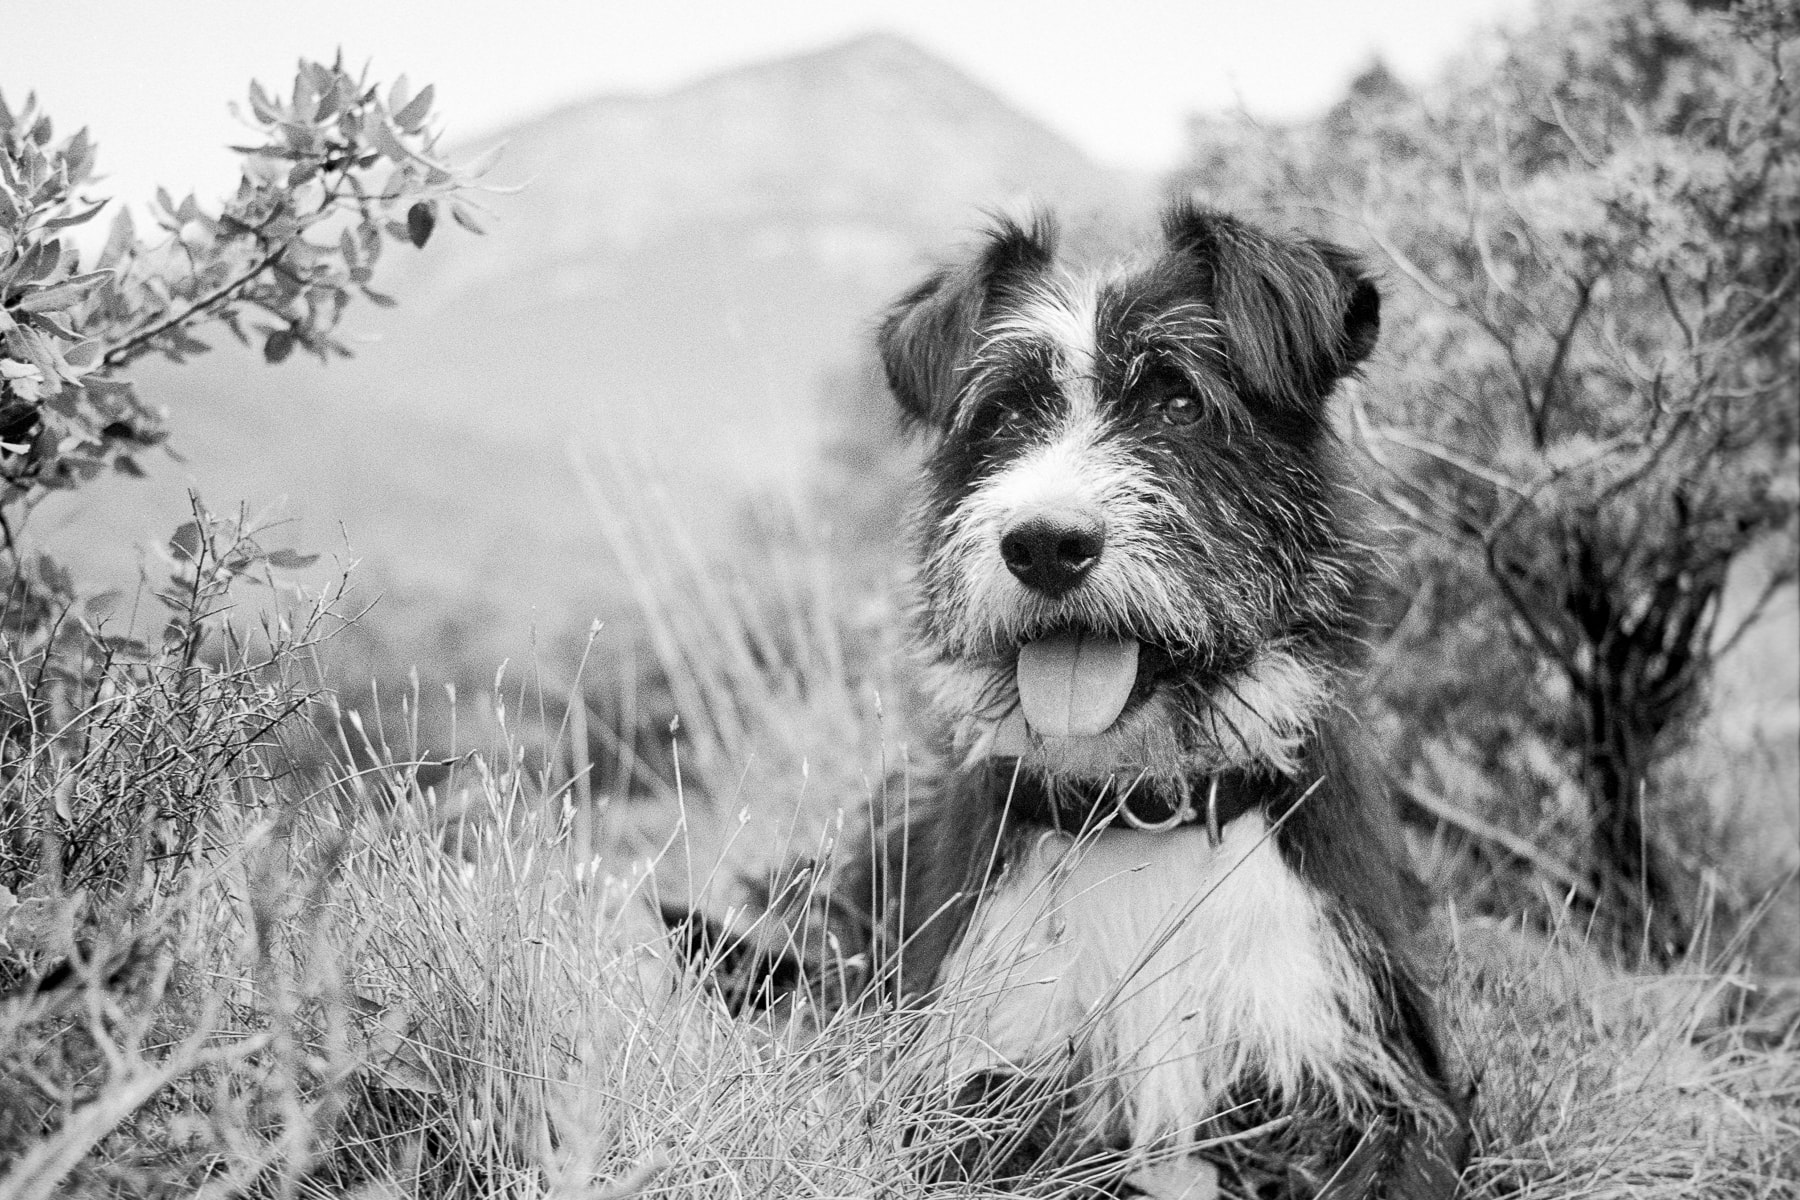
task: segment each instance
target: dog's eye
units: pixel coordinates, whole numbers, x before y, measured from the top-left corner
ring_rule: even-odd
[[[1200,416],[1201,406],[1197,398],[1189,394],[1175,393],[1162,400],[1158,407],[1162,421],[1166,424],[1176,426],[1183,426],[1193,424]]]

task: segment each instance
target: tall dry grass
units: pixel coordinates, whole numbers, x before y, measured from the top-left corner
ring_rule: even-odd
[[[0,1196],[552,1197],[969,1195],[979,1188],[924,1188],[910,1166],[937,1150],[904,1086],[928,1022],[878,1006],[825,1012],[813,1005],[740,1018],[666,936],[658,913],[674,889],[711,881],[706,911],[753,932],[770,880],[795,858],[816,864],[800,887],[829,888],[831,855],[883,787],[906,787],[912,762],[891,614],[847,603],[805,539],[773,537],[735,567],[707,561],[669,526],[655,495],[612,471],[587,476],[598,513],[639,599],[650,655],[680,717],[668,761],[632,799],[590,785],[595,756],[637,752],[591,728],[585,697],[626,682],[571,675],[546,691],[543,667],[484,696],[450,699],[490,743],[475,749],[418,745],[419,688],[388,727],[311,704],[305,622],[233,642],[228,612],[204,619],[215,645],[258,648],[199,664],[163,659],[111,677],[109,698],[8,766],[6,803],[39,853],[18,859],[0,906],[0,956],[11,985],[0,1007]],[[1719,946],[1674,974],[1630,974],[1584,952],[1579,929],[1544,936],[1446,918],[1442,998],[1455,1049],[1481,1085],[1471,1195],[1567,1197],[1789,1196],[1800,1173],[1800,1045],[1741,965],[1741,945]],[[165,794],[190,798],[197,836],[166,860],[125,838],[112,883],[81,888],[38,867],[67,826],[58,796],[133,813],[148,800],[111,753],[73,753],[73,745],[115,747],[158,764]],[[176,720],[155,698],[181,682],[207,709]],[[201,753],[225,733],[234,755]],[[326,756],[316,729],[342,737]]]

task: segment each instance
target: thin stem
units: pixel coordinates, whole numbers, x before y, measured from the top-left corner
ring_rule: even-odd
[[[222,285],[211,294],[179,313],[134,334],[107,350],[102,360],[104,367],[116,367],[126,364],[156,338],[204,314],[230,299],[232,295],[282,259],[288,249],[285,245],[265,254],[236,278]]]

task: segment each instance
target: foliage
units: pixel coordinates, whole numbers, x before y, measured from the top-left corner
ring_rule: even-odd
[[[274,98],[252,83],[245,121],[254,135],[235,194],[214,210],[160,191],[150,211],[160,233],[145,241],[124,210],[91,263],[69,237],[105,207],[87,195],[95,154],[85,130],[59,142],[32,98],[16,111],[0,98],[0,527],[6,588],[0,620],[0,989],[9,1000],[0,1023],[0,1195],[44,1196],[123,1122],[161,1127],[151,1100],[177,1079],[209,1081],[207,1118],[229,1134],[217,1144],[191,1129],[178,1137],[210,1146],[193,1160],[201,1178],[223,1153],[264,1155],[269,1108],[320,1084],[315,1021],[331,1020],[335,963],[308,957],[317,915],[277,888],[280,829],[263,818],[303,802],[293,748],[312,731],[314,648],[339,625],[338,591],[269,606],[250,624],[232,617],[243,584],[281,589],[276,572],[308,566],[314,557],[272,547],[246,518],[218,518],[192,497],[192,515],[166,543],[167,581],[145,583],[137,597],[83,596],[66,570],[18,540],[22,519],[49,490],[79,487],[107,470],[139,475],[135,454],[164,441],[163,415],[140,401],[126,373],[146,355],[180,362],[209,348],[200,335],[215,322],[277,365],[301,348],[323,359],[348,353],[334,332],[353,298],[392,304],[370,285],[385,239],[425,246],[442,213],[474,230],[464,195],[474,176],[437,159],[430,122],[433,89],[379,88],[342,68],[302,61],[290,97]],[[184,1177],[165,1152],[157,1164],[99,1185],[173,1195]],[[257,978],[274,1002],[247,1010],[234,988],[194,988],[206,973]],[[302,943],[291,962],[277,959],[277,927],[289,921]],[[291,964],[308,977],[302,986],[282,973]]]
[[[51,780],[50,807],[9,803],[0,822],[0,884],[17,887],[32,873],[43,888],[136,885],[147,864],[183,861],[207,835],[205,819],[241,774],[243,753],[286,712],[287,682],[263,678],[278,654],[254,655],[221,618],[233,584],[312,561],[287,549],[266,549],[243,520],[221,521],[199,505],[168,543],[171,579],[137,597],[169,614],[159,638],[112,620],[118,596],[79,598],[77,586],[49,555],[27,551],[16,539],[19,522],[48,491],[78,487],[108,469],[137,475],[136,452],[164,441],[163,417],[140,400],[125,373],[147,355],[182,361],[209,348],[199,335],[216,322],[278,364],[299,347],[322,358],[349,353],[333,334],[354,296],[391,305],[370,283],[385,238],[425,245],[442,209],[473,228],[463,196],[473,176],[436,158],[429,86],[413,94],[403,78],[387,92],[332,65],[301,61],[289,97],[276,99],[253,82],[246,121],[253,133],[236,193],[213,212],[160,191],[151,211],[160,235],[146,242],[124,208],[88,269],[69,234],[105,208],[86,194],[96,154],[85,129],[59,142],[32,98],[17,112],[0,99],[0,529],[7,591],[0,617],[0,786],[23,795]],[[264,649],[289,643],[293,629],[263,630]],[[310,638],[324,615],[321,608],[307,621]]]
[[[701,783],[680,824],[657,841],[602,838],[598,856],[564,806],[573,789],[545,786],[499,712],[500,740],[433,790],[418,783],[419,746],[404,743],[312,782],[284,774],[275,741],[297,725],[290,716],[230,771],[251,803],[216,813],[210,852],[105,921],[78,923],[34,898],[10,907],[0,892],[0,966],[33,979],[0,1008],[0,1197],[330,1195],[464,1197],[988,1195],[918,1182],[912,1165],[938,1150],[899,1090],[913,1052],[934,1053],[907,1016],[890,1010],[732,1020],[703,980],[680,970],[651,910],[650,868],[700,853]],[[1781,1196],[1794,1164],[1789,1130],[1799,1105],[1791,1037],[1739,1021],[1729,1002],[1741,983],[1691,965],[1678,976],[1613,973],[1566,935],[1552,943],[1483,923],[1450,927],[1444,1000],[1459,1051],[1483,1079],[1470,1196]],[[717,768],[767,755],[754,801],[765,816],[811,803],[802,744],[786,738],[822,712],[863,746],[821,766],[846,775],[876,753],[880,714],[851,713],[841,662],[735,659],[731,648],[770,644],[769,621],[807,642],[847,619],[803,593],[789,611],[754,612],[693,588],[692,566],[652,515],[650,527],[623,530],[666,628],[723,653],[678,653],[666,669]],[[485,702],[512,714],[544,709],[546,698],[523,687]],[[112,778],[98,758],[71,765],[105,787]],[[810,852],[815,830],[800,825],[790,843]],[[26,801],[42,804],[51,780],[40,775]],[[198,739],[184,761],[205,763],[209,748]]]
[[[0,698],[0,888],[46,896],[84,893],[99,900],[142,891],[180,872],[217,833],[211,822],[218,809],[242,803],[250,783],[266,784],[266,753],[275,730],[308,707],[312,693],[303,685],[302,654],[334,630],[333,595],[316,596],[296,618],[265,614],[257,628],[241,629],[227,620],[234,587],[249,583],[276,588],[274,571],[307,565],[311,560],[285,549],[267,550],[244,520],[214,517],[195,501],[193,519],[179,527],[166,548],[171,573],[150,598],[169,615],[154,644],[112,630],[118,596],[96,596],[79,605],[59,574],[54,593],[16,584],[15,593],[53,607],[35,620],[50,636],[9,645],[7,685]]]
[[[457,223],[476,228],[463,195],[479,170],[455,169],[437,156],[431,123],[432,87],[412,93],[403,76],[388,92],[346,71],[341,61],[329,66],[302,60],[290,96],[276,99],[253,82],[245,120],[255,140],[236,149],[245,157],[239,186],[215,212],[160,190],[150,211],[158,233],[141,239],[129,210],[120,209],[102,249],[87,267],[67,232],[95,218],[105,206],[84,191],[93,175],[96,149],[84,129],[59,142],[32,97],[16,112],[0,100],[0,518],[12,520],[48,489],[74,487],[109,468],[136,474],[135,452],[164,440],[163,417],[140,400],[121,370],[149,354],[180,361],[207,350],[202,328],[216,321],[241,341],[257,340],[267,361],[278,364],[298,348],[323,358],[350,353],[333,335],[344,312],[358,295],[384,307],[393,301],[370,286],[385,238],[424,246],[445,210]]]
[[[1553,814],[1564,780],[1586,799],[1577,834],[1587,853],[1572,882],[1630,941],[1647,931],[1653,953],[1678,953],[1690,930],[1658,830],[1643,823],[1661,804],[1658,769],[1691,725],[1715,658],[1761,611],[1761,600],[1732,628],[1720,629],[1722,593],[1730,566],[1772,536],[1792,539],[1797,502],[1795,389],[1800,378],[1800,101],[1795,14],[1773,3],[1747,3],[1728,16],[1673,3],[1552,4],[1488,60],[1420,99],[1373,71],[1320,127],[1204,146],[1185,178],[1206,187],[1216,165],[1260,144],[1269,167],[1241,188],[1271,203],[1284,189],[1322,212],[1324,228],[1370,245],[1390,267],[1389,371],[1359,409],[1363,441],[1383,468],[1378,495],[1403,524],[1409,610],[1389,653],[1403,660],[1388,698],[1410,728],[1453,738],[1495,788],[1537,795]],[[1794,579],[1787,555],[1761,598]]]

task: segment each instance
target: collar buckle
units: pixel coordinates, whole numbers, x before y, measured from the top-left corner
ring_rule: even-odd
[[[1120,800],[1117,811],[1127,825],[1136,830],[1152,833],[1167,832],[1183,825],[1197,822],[1202,814],[1193,806],[1191,788],[1184,778],[1180,786],[1180,801],[1172,814],[1160,821],[1144,821],[1131,811],[1129,790]],[[1217,774],[1210,777],[1206,804],[1205,821],[1209,843],[1216,848],[1221,843],[1221,832],[1218,815],[1218,800],[1219,782]]]

